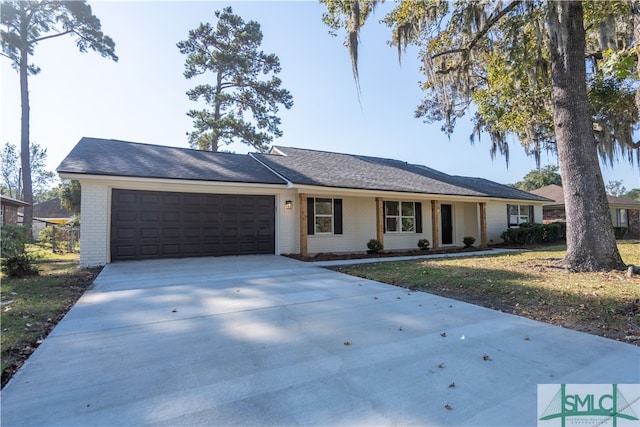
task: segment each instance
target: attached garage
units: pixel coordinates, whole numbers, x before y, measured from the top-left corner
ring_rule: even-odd
[[[275,197],[270,195],[250,195],[210,194],[112,189],[110,242],[111,261],[133,260],[163,258],[192,257],[275,253]]]

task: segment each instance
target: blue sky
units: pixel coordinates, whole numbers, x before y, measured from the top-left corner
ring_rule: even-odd
[[[515,139],[511,144],[511,159],[508,169],[502,157],[490,160],[488,137],[472,146],[469,142],[470,124],[462,120],[450,140],[440,131],[440,124],[426,124],[412,116],[422,96],[418,83],[422,80],[416,50],[408,50],[399,66],[395,48],[388,46],[389,30],[377,22],[391,5],[382,5],[361,35],[360,65],[362,98],[358,101],[347,50],[343,45],[343,36],[331,37],[321,20],[323,6],[313,1],[263,2],[102,2],[89,2],[102,23],[103,31],[115,40],[119,63],[104,59],[94,52],[79,54],[71,37],[51,39],[37,46],[32,60],[43,69],[40,74],[30,77],[31,111],[31,139],[48,149],[49,168],[54,170],[82,136],[108,138],[188,148],[186,133],[193,127],[186,111],[197,106],[184,93],[196,84],[183,78],[184,56],[179,53],[176,43],[187,38],[188,32],[203,22],[215,22],[214,11],[229,5],[246,21],[255,20],[261,24],[264,37],[262,50],[279,56],[282,68],[279,76],[294,98],[293,109],[281,111],[283,137],[273,141],[277,145],[386,157],[422,164],[450,174],[482,177],[503,183],[515,183],[536,166],[533,158],[527,158]],[[18,76],[6,58],[0,58],[1,85],[0,110],[0,142],[20,143],[20,100]],[[622,162],[613,169],[603,166],[604,181],[621,180],[627,189],[640,188],[640,169]],[[226,148],[239,153],[250,151],[248,146],[234,144]],[[556,164],[555,156],[544,154],[542,164]]]

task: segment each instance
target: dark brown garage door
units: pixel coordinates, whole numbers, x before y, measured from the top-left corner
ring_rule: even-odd
[[[273,254],[275,250],[275,213],[274,196],[227,195],[126,190],[114,189],[112,193],[111,232],[111,261],[165,258],[253,254]]]

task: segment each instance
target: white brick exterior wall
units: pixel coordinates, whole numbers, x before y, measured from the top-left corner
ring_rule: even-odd
[[[103,265],[107,263],[108,249],[108,236],[110,205],[110,192],[107,185],[98,181],[94,181],[82,180],[81,185],[82,194],[81,201],[81,234],[80,245],[81,249],[80,260],[80,267],[85,268]]]
[[[300,200],[298,190],[245,184],[233,184],[169,181],[98,177],[94,179],[82,179],[81,245],[80,268],[103,265],[110,262],[110,227],[111,193],[112,188],[159,191],[194,192],[221,194],[265,194],[274,196],[276,205],[276,254],[296,254],[300,252]],[[353,192],[349,195],[326,190],[318,194],[306,193],[310,197],[342,198],[343,202],[343,235],[308,235],[308,254],[324,253],[361,252],[366,250],[366,242],[376,237],[375,194],[368,192]],[[422,233],[384,233],[384,245],[386,250],[397,250],[416,249],[418,239],[427,238],[433,244],[431,224],[431,199],[399,194],[386,200],[417,201],[422,202]],[[461,246],[463,237],[468,235],[476,237],[476,244],[480,243],[479,200],[471,201],[441,200],[441,203],[451,204],[453,208],[453,246]],[[507,227],[506,201],[487,201],[487,236],[489,244],[501,243],[500,235]],[[542,222],[542,205],[535,205],[535,220]],[[287,211],[284,207],[286,199],[292,201],[293,209]]]
[[[400,232],[392,233],[388,232],[384,234],[384,246],[385,250],[418,250],[417,241],[424,238],[428,239],[433,246],[433,241],[431,225],[431,201],[422,199],[420,200],[413,200],[413,198],[407,197],[402,197],[398,198],[393,198],[394,201],[407,201],[422,202],[422,233],[410,233]]]
[[[507,203],[487,203],[487,237],[489,245],[503,242],[500,236],[508,227],[507,206],[506,208]]]
[[[376,237],[375,198],[351,197],[343,197],[343,235],[321,234],[317,234],[308,236],[308,250],[310,254],[332,252],[336,253],[343,252],[366,251],[366,243],[372,238]]]

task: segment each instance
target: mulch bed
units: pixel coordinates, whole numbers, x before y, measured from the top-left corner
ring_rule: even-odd
[[[407,256],[421,256],[439,254],[449,254],[465,252],[490,252],[492,248],[486,249],[482,249],[475,247],[466,248],[462,247],[454,247],[435,250],[420,250],[388,251],[383,251],[376,253],[361,252],[349,253],[319,253],[313,256],[303,257],[297,254],[282,254],[285,256],[302,261],[309,262],[361,259],[376,258],[402,257]]]

